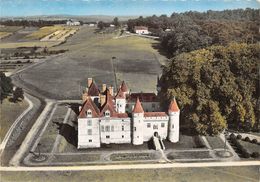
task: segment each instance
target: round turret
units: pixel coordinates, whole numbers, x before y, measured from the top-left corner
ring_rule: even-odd
[[[144,115],[144,111],[140,101],[138,97],[136,103],[132,112],[133,126],[133,139],[132,141],[134,145],[139,145],[143,144],[143,125]]]
[[[180,111],[175,98],[171,101],[168,112],[169,116],[169,129],[168,138],[171,142],[175,143],[179,141],[179,129]]]

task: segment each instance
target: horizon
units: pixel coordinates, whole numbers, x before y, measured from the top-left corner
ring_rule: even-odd
[[[260,9],[260,0],[190,0],[139,0],[141,1],[133,0],[62,0],[1,0],[1,12],[0,17],[18,17],[41,16],[149,16],[156,15],[158,16],[163,14],[170,16],[173,12],[180,13],[191,11],[205,12],[209,10],[218,11],[237,9],[247,9],[245,8]]]

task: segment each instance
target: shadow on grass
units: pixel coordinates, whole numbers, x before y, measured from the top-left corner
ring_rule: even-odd
[[[78,144],[77,139],[78,139],[77,135],[77,131],[76,131],[75,127],[71,126],[72,125],[57,122],[53,122],[58,126],[59,134],[62,136],[66,139],[66,141],[76,147],[77,147],[77,142]]]
[[[173,56],[169,54],[164,50],[166,49],[162,48],[163,47],[159,44],[161,43],[152,43],[152,47],[159,52],[159,54],[163,55],[164,56],[168,59],[169,59]]]

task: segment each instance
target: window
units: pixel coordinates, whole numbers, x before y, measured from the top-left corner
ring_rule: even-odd
[[[92,130],[90,129],[88,129],[88,135],[92,135]]]
[[[87,117],[92,117],[92,112],[89,108],[89,110],[87,110]]]
[[[165,127],[165,123],[161,123],[161,126],[162,128]]]
[[[124,131],[124,126],[122,126],[122,131]]]
[[[124,135],[122,135],[122,138],[124,138]]]
[[[172,129],[174,129],[174,124],[172,124]]]
[[[111,126],[111,130],[113,133],[114,129],[114,126]]]
[[[108,109],[106,112],[105,110],[105,115],[106,117],[110,117],[110,111]]]
[[[134,127],[134,131],[136,131],[136,127]]]
[[[108,136],[107,134],[106,138],[110,138],[109,134]]]
[[[153,108],[155,108],[155,104],[153,102],[152,107]]]
[[[88,126],[91,126],[92,125],[92,121],[90,120],[88,120],[87,123]]]
[[[89,142],[91,143],[92,141],[90,138]]]
[[[153,129],[158,129],[158,125],[153,125]]]
[[[106,126],[105,129],[106,132],[109,132],[110,130],[110,126]]]
[[[104,127],[105,126],[101,125],[101,131],[104,132]]]
[[[150,128],[151,127],[151,123],[147,123],[147,128]]]

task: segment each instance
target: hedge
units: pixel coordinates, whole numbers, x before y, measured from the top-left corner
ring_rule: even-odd
[[[259,158],[259,153],[257,152],[253,152],[251,155],[251,157],[255,158]]]
[[[257,139],[253,139],[251,142],[255,144],[259,143],[258,142]]]
[[[241,138],[242,140],[242,137],[239,133],[239,136],[238,134],[236,138],[240,140]]]

